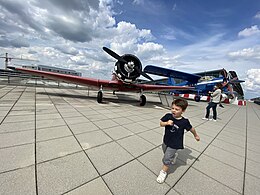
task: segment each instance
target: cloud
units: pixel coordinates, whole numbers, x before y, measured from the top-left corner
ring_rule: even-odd
[[[245,80],[244,86],[245,86],[244,90],[247,92],[253,93],[255,96],[256,97],[260,97],[260,69],[251,69],[247,71],[247,78]]]
[[[144,0],[133,0],[133,4],[136,5],[144,4]]]
[[[15,39],[7,39],[7,37],[3,36],[1,37],[0,38],[0,47],[13,47],[18,48],[25,47],[29,47],[30,45],[28,40],[22,36],[18,37]]]
[[[146,42],[148,43],[138,44],[137,48],[137,52],[139,56],[143,57],[142,58],[147,60],[148,59],[152,60],[153,58],[164,55],[165,53],[164,49],[162,45],[151,42]]]
[[[238,33],[238,37],[246,37],[251,36],[256,34],[260,34],[260,31],[257,25],[253,25],[255,26],[251,26],[250,28],[246,28]]]
[[[228,56],[233,59],[237,60],[241,59],[243,60],[254,61],[258,61],[259,63],[260,57],[260,47],[257,47],[253,48],[247,48],[233,52],[228,53]]]
[[[260,19],[260,11],[258,12],[257,13],[254,17],[254,18],[259,19]]]

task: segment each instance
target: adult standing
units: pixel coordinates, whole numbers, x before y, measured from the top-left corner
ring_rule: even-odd
[[[217,111],[216,109],[218,104],[219,104],[221,96],[221,91],[222,85],[223,84],[219,83],[214,87],[214,92],[208,92],[211,93],[211,101],[209,102],[207,107],[206,108],[206,114],[204,118],[202,119],[205,120],[209,120],[210,110],[212,107],[213,113],[213,121],[215,121],[216,123],[217,117]]]

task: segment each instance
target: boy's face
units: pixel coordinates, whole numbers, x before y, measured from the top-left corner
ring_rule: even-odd
[[[175,118],[176,117],[177,118],[182,116],[183,112],[184,112],[180,106],[175,106],[177,105],[173,104],[171,110],[171,111]]]

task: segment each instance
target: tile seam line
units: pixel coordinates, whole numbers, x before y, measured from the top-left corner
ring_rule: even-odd
[[[93,167],[96,171],[99,176],[105,184],[107,188],[108,188],[111,193],[112,194],[113,194],[111,190],[108,185],[103,178],[94,164],[90,158],[85,150],[84,150],[76,136],[71,129],[67,123],[63,118],[63,117],[58,109],[54,103],[52,99],[53,98],[50,98],[49,94],[48,96],[50,100],[53,104],[53,105],[64,121],[67,126],[71,132],[73,136],[77,142],[81,149],[84,153],[92,165]],[[65,100],[64,100],[63,96],[62,99],[67,103],[69,103]],[[46,92],[45,88],[44,89]],[[61,97],[60,95],[59,97]]]

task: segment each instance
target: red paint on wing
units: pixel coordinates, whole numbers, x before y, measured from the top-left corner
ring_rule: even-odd
[[[62,74],[50,72],[35,70],[20,68],[16,68],[16,70],[29,74],[43,77],[54,80],[63,81],[76,84],[83,85],[91,86],[96,88],[100,88],[102,86],[103,89],[115,90],[120,91],[127,91],[140,92],[141,90],[146,91],[164,91],[179,90],[183,90],[194,89],[194,87],[176,86],[157,85],[141,84],[129,83],[125,83],[119,80],[114,79],[112,80],[103,80],[99,79],[87,78],[77,76]]]

